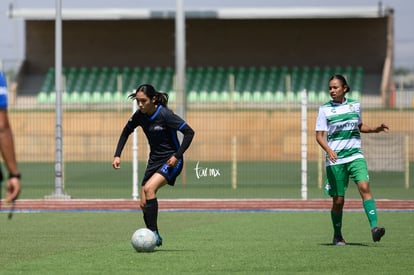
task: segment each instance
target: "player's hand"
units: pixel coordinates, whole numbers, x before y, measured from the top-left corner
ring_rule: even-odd
[[[146,201],[145,197],[143,197],[145,198],[141,197],[140,202],[140,207],[143,212],[145,212],[146,208],[145,210]]]
[[[120,157],[114,157],[114,159],[112,163],[113,168],[116,169],[120,169]]]
[[[389,127],[385,124],[382,123],[378,128],[377,126],[376,132],[383,132],[381,131],[387,132],[389,131]]]
[[[178,164],[178,159],[174,156],[173,156],[167,161],[167,165],[170,167],[172,167],[176,166],[177,162]]]
[[[328,150],[327,154],[328,158],[331,163],[335,163],[338,157],[335,151],[334,151],[330,149],[331,150]]]
[[[6,191],[6,202],[9,203],[18,199],[21,189],[20,183],[20,179],[13,177],[14,178],[10,178],[7,182]]]

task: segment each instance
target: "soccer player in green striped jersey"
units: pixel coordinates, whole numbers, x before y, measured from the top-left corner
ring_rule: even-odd
[[[345,193],[350,178],[356,183],[359,192],[363,201],[363,206],[371,228],[372,237],[374,242],[378,242],[385,233],[385,228],[377,226],[377,213],[375,201],[369,187],[369,176],[366,161],[361,149],[361,133],[378,133],[384,131],[388,131],[388,126],[384,124],[373,128],[363,123],[361,117],[361,112],[360,103],[346,97],[346,93],[351,90],[344,76],[340,75],[333,75],[329,80],[329,92],[332,100],[320,106],[315,128],[316,134],[316,141],[326,153],[326,170],[328,183],[326,187],[333,200],[331,211],[331,218],[334,230],[333,245],[344,245],[346,244],[341,232],[342,224],[343,207],[345,200]]]

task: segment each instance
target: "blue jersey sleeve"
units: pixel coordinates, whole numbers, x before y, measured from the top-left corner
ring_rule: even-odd
[[[3,72],[0,72],[0,109],[6,109],[8,105],[8,94],[7,87],[6,78]]]

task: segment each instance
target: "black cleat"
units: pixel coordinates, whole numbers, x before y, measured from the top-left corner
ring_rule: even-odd
[[[342,246],[346,245],[346,243],[342,236],[335,236],[333,239],[332,243],[334,244],[332,245]]]
[[[371,230],[372,234],[373,241],[375,242],[379,242],[384,235],[385,233],[385,228],[381,227],[376,227]]]
[[[153,231],[154,235],[155,235],[157,240],[156,245],[157,247],[162,246],[162,240],[163,242],[162,238],[157,231]]]

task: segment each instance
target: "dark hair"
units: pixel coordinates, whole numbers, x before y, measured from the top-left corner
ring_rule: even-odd
[[[149,98],[151,99],[156,98],[155,104],[160,105],[167,106],[169,97],[167,93],[158,92],[152,85],[148,84],[142,84],[138,86],[138,87],[134,92],[128,95],[128,98],[133,99],[135,99],[137,92],[141,91],[142,92]]]
[[[334,79],[340,80],[343,86],[346,86],[347,88],[346,92],[349,92],[350,91],[350,87],[347,82],[346,78],[342,75],[338,74],[334,74],[334,76],[333,74],[329,80],[329,82]]]

